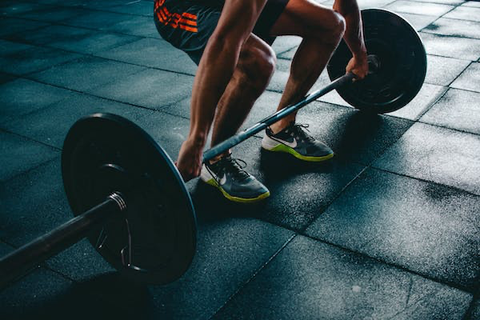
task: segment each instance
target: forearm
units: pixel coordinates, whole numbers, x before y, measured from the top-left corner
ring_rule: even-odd
[[[337,1],[334,6],[334,10],[341,14],[345,18],[346,24],[346,28],[345,33],[343,38],[350,49],[353,55],[358,57],[366,55],[366,49],[363,36],[363,29],[361,16],[359,8],[356,0],[347,1]]]
[[[197,145],[202,148],[205,145],[207,136],[214,118],[216,107],[233,73],[235,67],[237,63],[240,49],[240,44],[226,44],[215,39],[211,39],[206,48],[195,78],[193,88],[191,106],[191,117],[190,134],[189,138]]]

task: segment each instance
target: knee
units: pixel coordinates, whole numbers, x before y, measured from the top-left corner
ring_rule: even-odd
[[[345,32],[346,28],[346,23],[344,17],[340,14],[332,10],[329,10],[328,13],[323,15],[324,19],[323,19],[321,24],[307,25],[305,26],[306,30],[304,38],[318,39],[321,43],[331,43],[336,45],[342,38]]]
[[[242,77],[245,83],[263,90],[268,84],[275,70],[276,64],[276,56],[273,50],[268,45],[264,48],[254,47],[243,50],[240,56],[240,60],[238,65],[241,71]]]

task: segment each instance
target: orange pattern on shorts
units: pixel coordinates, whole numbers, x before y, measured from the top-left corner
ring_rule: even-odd
[[[197,16],[186,12],[180,14],[178,13],[170,13],[166,7],[164,6],[165,0],[156,0],[155,3],[154,10],[157,17],[160,22],[165,25],[176,29],[177,28],[192,32],[198,32],[197,25]]]

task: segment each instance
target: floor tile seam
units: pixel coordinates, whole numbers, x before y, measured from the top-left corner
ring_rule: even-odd
[[[2,293],[2,291],[14,286],[37,271],[40,270],[44,270],[53,273],[54,275],[71,282],[74,281],[69,278],[64,276],[64,275],[57,272],[44,267],[42,263],[29,269],[21,274],[19,277],[15,278],[9,282],[6,286],[7,287],[0,287],[0,293]]]
[[[393,10],[389,8],[385,7],[383,8],[387,10],[393,12],[398,15],[400,16],[408,22],[413,28],[417,33],[422,29],[416,29],[408,19],[402,16],[404,14],[416,16],[417,18],[428,17],[436,17],[438,20],[439,15],[432,14],[428,14],[413,12],[394,10]],[[422,1],[408,0],[395,0],[395,1],[390,4],[392,4],[395,2],[402,2],[406,1],[410,2],[414,2],[418,4],[432,3],[433,4],[441,4],[439,3],[435,3]]]
[[[421,113],[416,116],[415,117],[413,121],[415,122],[413,123],[418,123],[421,118],[429,111],[430,111],[432,107],[438,103],[447,93],[449,91],[449,87],[445,86],[443,86],[441,87],[447,89],[443,91],[443,93],[436,97],[436,99],[432,101],[425,107]]]
[[[101,100],[118,103],[131,106],[137,108],[154,112],[158,112],[166,114],[183,119],[189,120],[189,118],[173,113],[162,110],[147,107],[123,101],[100,96],[90,93],[58,85],[52,84],[39,80],[31,78],[25,77],[20,77],[31,81],[50,86],[66,90],[91,97],[97,98]],[[61,151],[62,149],[28,137],[11,131],[4,128],[0,127],[0,131],[4,131],[34,141],[59,150]],[[49,108],[60,102],[69,99],[65,98],[55,103],[49,105],[43,108],[38,109],[28,113],[25,115],[27,116]],[[182,98],[167,105],[159,107],[162,108],[167,107],[176,104],[186,99]],[[145,71],[146,69],[133,73],[136,74]],[[108,85],[108,83],[103,85]]]
[[[480,296],[480,292],[477,286],[477,289],[473,296],[468,308],[462,318],[462,320],[476,320],[472,318],[476,306],[475,305],[478,300],[479,302]]]
[[[421,32],[429,34],[438,35],[455,38],[461,39],[474,40],[480,40],[480,36],[478,37],[463,36],[455,35],[450,35],[442,33],[434,32],[433,31],[431,32],[427,31],[430,29],[426,29],[429,25],[428,26],[422,29]],[[432,25],[435,21],[431,23]]]
[[[322,100],[320,99],[325,95],[322,95],[314,101],[312,101],[312,103],[315,102],[323,104],[326,104],[333,107],[339,107],[350,110],[355,111],[361,112],[361,110],[349,105],[350,106],[347,106]],[[280,94],[283,95],[284,91],[275,89],[267,88],[265,91],[267,92]],[[315,91],[311,89],[310,90],[308,94],[309,94]]]
[[[474,136],[476,137],[480,135],[480,134],[470,132],[462,130],[439,125],[429,123],[417,120],[414,124],[421,124],[426,126],[453,132],[454,133],[460,133]],[[399,140],[401,138],[400,136]]]
[[[63,273],[52,268],[47,265],[45,260],[42,263],[34,267],[16,279],[5,288],[1,289],[0,288],[0,292],[5,289],[14,286],[25,278],[29,277],[31,275],[35,272],[39,270],[43,270],[49,272],[58,277],[69,282],[69,285],[81,284],[83,282],[80,280],[76,280]],[[88,290],[89,293],[93,295],[98,299],[102,301],[111,302],[110,300],[103,295],[93,290]],[[126,309],[122,306],[120,306],[124,311],[129,311]]]
[[[35,80],[27,77],[49,70],[52,68],[61,66],[66,65],[72,63],[79,62],[83,59],[90,58],[96,58],[102,60],[121,63],[141,67],[145,69],[140,71],[144,71],[150,69],[157,69],[163,71],[174,73],[178,73],[167,70],[160,69],[133,63],[104,57],[95,55],[99,53],[88,53],[69,50],[59,48],[48,45],[41,45],[35,44],[31,42],[21,42],[9,40],[5,40],[10,42],[29,45],[39,48],[61,51],[67,53],[80,55],[80,57],[76,58],[53,65],[45,69],[33,71],[28,73],[20,74],[14,74],[3,71],[2,72],[8,75],[16,77],[21,77],[26,78],[30,80]],[[136,39],[135,41],[128,43],[130,44],[136,41],[141,41]],[[33,49],[31,48],[25,49],[26,50]],[[190,76],[192,74],[184,74]]]
[[[50,148],[54,150],[51,151],[61,151],[62,149],[57,147],[53,145],[51,145],[35,139],[31,137],[26,136],[4,128],[0,128],[1,131],[6,133],[14,135],[18,137],[20,137],[29,141],[37,143]],[[44,109],[46,108],[41,108]]]
[[[154,7],[152,2],[152,11],[150,15],[132,13],[130,12],[122,12],[106,10],[101,8],[93,8],[86,6],[79,6],[81,5],[73,6],[68,6],[61,4],[53,4],[33,2],[29,1],[25,1],[25,3],[40,4],[45,7],[45,9],[58,9],[56,8],[65,9],[78,9],[88,11],[92,11],[90,12],[81,14],[82,16],[87,14],[94,13],[110,13],[127,16],[136,17],[153,17],[154,13],[153,9]],[[6,14],[6,17],[20,18],[25,19],[32,19],[23,17],[21,15],[29,14],[33,14],[39,11],[44,11],[43,7],[42,9],[29,11],[11,15]],[[119,7],[126,6],[126,4],[119,4],[112,7]],[[66,18],[58,21],[64,21],[70,18]]]
[[[337,192],[334,195],[331,200],[327,202],[322,210],[315,215],[314,219],[311,220],[308,224],[297,230],[294,230],[300,234],[304,234],[308,228],[318,220],[329,208],[329,207],[337,201],[347,189],[349,189],[352,184],[370,167],[368,166],[362,165],[360,165],[364,167],[352,178]]]
[[[427,0],[422,0],[424,1],[417,1],[420,3],[424,3],[439,4],[451,6],[455,6],[456,7],[460,6],[465,2],[455,3],[447,3],[439,1],[431,0],[425,1]],[[405,1],[415,2],[415,0],[407,0]],[[397,1],[399,0],[394,0]]]
[[[76,62],[76,61],[91,57],[107,61],[117,62],[126,64],[131,65],[142,67],[146,69],[154,69],[154,68],[142,65],[132,63],[113,59],[107,58],[100,56],[96,56],[99,52],[95,53],[88,53],[75,51],[56,47],[52,46],[48,44],[41,44],[41,45],[26,41],[24,42],[14,41],[14,39],[4,39],[4,40],[15,43],[31,45],[40,48],[48,49],[52,49],[69,53],[78,54],[83,56],[63,63],[61,64],[66,64]],[[19,77],[30,75],[37,73],[37,71],[31,73],[19,75],[13,75]],[[128,43],[130,44],[136,41],[141,41],[136,39],[135,41]],[[166,70],[162,70],[170,72],[172,71]],[[108,50],[104,50],[100,52],[107,51]],[[119,45],[121,46],[125,44]]]
[[[455,87],[449,87],[453,89],[466,91],[471,93],[475,93],[479,94],[480,92],[480,90],[477,91],[470,89]],[[475,61],[473,61],[472,64],[474,63],[478,63]]]
[[[453,20],[467,22],[478,22],[476,23],[480,22],[479,20],[474,20],[466,18],[455,18],[443,16],[443,18],[449,20]],[[455,9],[458,8],[457,6]]]
[[[154,112],[159,112],[184,119],[189,119],[174,113],[170,113],[147,107],[130,103],[123,101],[99,96],[86,92],[77,90],[70,88],[52,84],[48,83],[35,79],[24,77],[19,77],[25,79],[42,84],[66,90],[72,92],[107,101],[112,102],[118,103],[131,106],[137,108]],[[4,128],[0,125],[0,131],[4,131],[8,133],[16,135],[50,147],[57,149],[61,151],[62,149],[55,146],[47,144],[41,141],[36,140],[32,138],[12,131]],[[70,99],[66,98],[58,101],[42,108],[35,110],[24,115],[24,116],[28,116],[36,113],[40,111],[45,110],[52,107],[58,103]],[[184,98],[172,103],[174,104],[186,99]],[[146,70],[142,70],[141,72]]]
[[[65,64],[69,63],[86,58],[91,57],[103,60],[126,64],[141,67],[147,69],[151,69],[161,71],[193,77],[195,77],[195,74],[188,73],[181,71],[176,71],[168,69],[161,68],[148,66],[136,63],[115,59],[99,56],[98,54],[109,50],[104,50],[92,53],[78,52],[79,51],[68,50],[56,47],[51,46],[47,44],[39,45],[32,42],[24,42],[14,41],[11,39],[5,39],[3,40],[15,43],[31,45],[37,47],[42,48],[59,50],[64,52],[78,54],[84,56],[65,62]],[[141,41],[141,39],[138,39],[131,42],[125,43],[114,48],[120,47],[124,45],[131,44],[137,41]],[[16,75],[12,74],[13,76],[20,77],[25,75]],[[33,72],[28,74],[29,76],[37,72]]]
[[[89,31],[93,31],[100,32],[108,34],[108,33],[112,33],[130,36],[140,38],[153,38],[149,37],[127,34],[121,33],[113,31],[109,31],[101,29],[90,28],[81,26],[75,26],[66,24],[59,22],[48,22],[41,20],[30,18],[15,17],[15,19],[37,22],[47,23],[47,25],[40,27],[40,31],[47,28],[54,26],[63,27],[67,27],[77,29],[81,29]],[[38,30],[34,29],[26,29],[2,36],[3,39],[7,41],[13,41],[8,39],[15,36],[16,36],[27,31]],[[13,18],[12,16],[8,18]],[[141,40],[138,39],[134,41]],[[121,45],[128,44],[125,43]],[[64,19],[67,20],[69,19]]]
[[[112,102],[115,102],[123,104],[132,106],[138,108],[166,114],[184,119],[190,119],[190,118],[171,112],[162,109],[170,107],[186,99],[185,97],[173,102],[159,107],[160,109],[151,108],[123,101],[105,97],[100,96],[87,92],[78,90],[71,88],[49,83],[44,81],[29,77],[34,74],[27,75],[20,76],[16,75],[11,75],[20,79],[22,78],[31,81],[50,86],[70,91],[71,92],[82,94],[93,97]],[[329,105],[335,107],[341,107],[341,108],[360,112],[359,110],[352,107],[331,103],[329,102],[316,100],[316,102]],[[151,69],[140,65],[136,65],[144,68],[144,70],[141,70],[134,73],[132,75],[140,73],[149,69]],[[397,117],[385,114],[385,116],[398,118],[404,120],[410,121],[412,120]],[[283,91],[275,91],[268,89],[266,91],[277,93],[283,93]],[[114,79],[113,81],[102,85],[102,86],[110,84],[116,81]],[[177,72],[173,72],[168,70],[161,70],[164,71],[169,72],[177,74]],[[44,108],[41,108],[42,110],[52,106],[53,105],[49,105]],[[40,109],[31,112],[26,115],[36,112],[40,110]],[[183,74],[187,76],[192,76],[187,74]],[[257,137],[261,137],[262,136],[254,135]],[[83,59],[82,57],[77,59]],[[109,58],[104,60],[110,60]]]
[[[187,117],[176,113],[163,110],[159,110],[156,109],[151,111],[162,113],[168,115],[173,116],[186,120],[190,121],[190,117]],[[263,136],[259,134],[254,134],[256,135],[251,136],[259,139],[263,139]],[[183,99],[181,100],[174,103],[175,104],[180,102],[185,99]],[[239,129],[239,130],[237,133],[237,134],[242,131],[244,131]],[[160,107],[162,108],[166,107],[164,106]],[[170,103],[169,107],[171,105]]]
[[[321,100],[321,97],[320,97],[314,101],[323,104],[327,104],[328,106],[337,108],[339,107],[344,109],[347,110],[358,112],[362,112],[363,111],[352,106],[347,106],[340,104],[334,103],[327,101]],[[411,119],[395,115],[388,113],[379,113],[376,115],[391,118],[398,119],[402,121],[412,122],[412,124],[413,124],[418,121],[418,119],[422,116],[417,116],[413,119]],[[281,91],[273,89],[267,89],[265,90],[272,93],[276,93],[283,94],[283,91]],[[445,90],[445,92],[438,98],[431,103],[429,109],[436,103],[437,103],[440,98],[444,95],[447,90]],[[464,89],[456,89],[458,90],[462,90]],[[442,86],[443,87],[447,88],[448,87]],[[435,85],[437,84],[432,84]]]
[[[144,36],[127,33],[112,30],[93,28],[92,26],[91,28],[83,26],[73,25],[64,23],[61,21],[67,21],[71,18],[64,19],[59,21],[48,21],[31,18],[22,17],[18,17],[6,16],[12,18],[23,20],[36,22],[47,23],[48,25],[40,27],[42,29],[54,26],[74,28],[104,33],[107,34],[116,34],[134,37],[137,37],[143,39],[158,39],[161,35],[155,36]],[[28,29],[5,35],[10,37],[15,36],[26,31],[33,30],[36,29]],[[102,12],[109,12],[107,11],[99,11]],[[152,20],[152,24],[154,24],[153,19]],[[141,40],[138,39],[134,41]],[[128,44],[125,43],[121,45]],[[153,18],[153,13],[152,16]]]
[[[7,38],[12,38],[18,36],[18,35],[26,32],[41,31],[52,26],[55,26],[55,23],[50,21],[43,21],[25,18],[24,18],[17,16],[11,16],[5,15],[4,18],[11,19],[26,21],[31,22],[36,22],[44,24],[46,24],[39,27],[33,28],[28,27],[27,29],[23,29],[15,31],[12,33],[8,33],[4,35],[2,35],[3,40],[12,41]]]
[[[88,96],[97,98],[112,102],[120,103],[123,104],[128,105],[142,109],[153,111],[157,111],[156,109],[143,106],[127,102],[106,97],[99,96],[88,92],[79,90],[50,83],[40,80],[32,78],[25,76],[24,78],[23,76],[19,78],[25,79],[45,85],[51,86],[57,88],[66,90],[74,93],[83,94]],[[144,70],[139,70],[129,75],[129,76],[138,74],[149,69],[146,68],[142,69]],[[105,83],[100,86],[110,85],[115,82],[115,79],[110,82]],[[185,98],[176,101],[179,102],[185,99]],[[54,104],[47,106],[49,107]],[[64,99],[60,100],[63,101]]]
[[[386,8],[388,6],[392,4],[397,1],[399,0],[394,0],[392,1],[387,3],[381,6],[382,9],[388,10],[390,9]],[[375,8],[375,6],[373,7],[369,7],[371,8]],[[370,8],[365,8],[368,9]]]
[[[1,236],[0,241],[4,244],[8,246],[13,250],[10,251],[13,251],[19,248],[19,246],[16,246],[10,242],[6,239],[2,237]],[[7,254],[3,255],[2,258],[9,254],[11,252],[7,252]]]
[[[390,262],[379,257],[372,256],[364,252],[360,252],[345,246],[340,245],[336,243],[321,238],[317,238],[304,233],[299,233],[298,235],[305,237],[314,241],[319,242],[356,256],[361,257],[364,259],[371,260],[376,262],[410,274],[412,274],[420,277],[434,282],[440,284],[453,288],[472,295],[474,294],[475,286],[470,287],[456,283],[455,282],[436,278],[418,271],[411,270],[406,267],[396,263]]]
[[[30,50],[38,48],[44,48],[42,47],[37,46],[30,44],[23,43],[21,42],[17,42],[5,39],[0,39],[2,40],[13,43],[25,45],[32,46],[32,48],[29,48],[21,49],[17,51],[10,53],[4,54],[0,54],[0,57],[5,57],[8,55],[16,55],[24,52]],[[49,49],[51,48],[46,48]],[[0,71],[3,72],[5,71]]]
[[[378,152],[376,156],[368,163],[365,170],[371,168],[374,163],[378,160],[381,159],[384,154],[392,147],[402,139],[402,137],[418,122],[409,119],[399,118],[405,122],[409,122],[407,127],[395,140],[391,142]],[[383,115],[386,117],[393,117],[395,116],[389,115]]]
[[[122,12],[106,10],[99,8],[81,7],[86,9],[87,10],[97,12],[101,12],[112,13],[130,16],[135,17],[152,17],[152,22],[153,20],[154,12],[153,7],[154,9],[153,2],[152,3],[152,10],[151,14],[148,15],[144,14],[131,13],[127,12]],[[112,7],[120,7],[128,5],[126,4],[121,4],[117,5]],[[73,7],[61,6],[67,8],[71,8]]]
[[[413,126],[415,122],[407,119],[401,119],[410,122],[408,127],[399,138],[392,142],[387,146],[383,148],[376,157],[366,164],[356,161],[351,162],[363,166],[362,170],[356,175],[334,196],[332,200],[328,202],[323,210],[308,224],[299,230],[298,232],[303,233],[314,223],[319,219],[321,215],[327,211],[329,207],[339,199],[342,195],[354,182],[360,178],[362,174],[371,168],[374,162],[378,159],[380,159],[387,150],[400,140],[403,135]],[[386,117],[391,117],[393,116],[386,115]]]
[[[132,65],[146,68],[147,69],[151,69],[176,74],[183,75],[191,77],[195,77],[195,74],[188,73],[183,71],[177,71],[169,69],[162,68],[143,65],[141,64],[116,59],[104,57],[97,55],[100,53],[109,50],[104,50],[104,51],[93,53],[92,56],[96,58],[99,58],[110,61]]]
[[[87,96],[96,98],[112,102],[117,102],[139,108],[154,111],[154,109],[149,109],[145,107],[139,106],[132,104],[115,100],[110,99],[103,97],[94,95],[83,91],[77,90],[70,88],[48,83],[43,81],[28,77],[28,75],[21,76],[17,75],[13,75],[16,79],[14,80],[22,79],[38,83],[44,85],[60,89],[69,91],[69,92]],[[26,117],[37,113],[43,111],[71,98],[67,97],[57,101],[35,110],[22,114],[22,117]],[[22,136],[22,135],[9,130],[2,127],[3,119],[0,123],[0,131],[4,131],[10,133],[16,134]],[[11,122],[17,118],[13,116],[8,116],[10,117],[6,117],[6,122]],[[51,147],[58,148],[58,147],[51,145],[46,144]],[[41,143],[41,141],[35,141]],[[6,75],[10,75],[12,74],[8,74]],[[0,83],[0,87],[2,86]]]
[[[417,31],[418,33],[422,32],[427,29],[428,30],[427,28],[436,22],[447,14],[451,12],[461,5],[463,3],[459,3],[459,4],[453,6],[453,8],[452,8],[446,12],[442,14],[436,19],[426,26]]]
[[[480,138],[480,133],[473,132],[456,128],[445,126],[447,125],[432,124],[434,123],[427,122],[423,120],[423,122],[420,118],[417,122],[417,123],[427,125],[433,126],[438,128],[450,130],[455,131],[459,133],[463,133],[471,135],[479,136]]]
[[[478,136],[478,134],[475,134],[445,127],[440,126],[422,122],[418,121],[420,120],[415,120],[403,133],[403,134],[399,136],[397,140],[393,142],[382,150],[377,157],[370,162],[368,166],[369,167],[380,169],[379,167],[375,166],[375,162],[381,158],[388,150],[401,140],[406,133],[416,124],[420,124],[439,129],[447,130],[452,131],[457,133],[470,134],[468,135]],[[450,187],[458,189],[463,191],[467,191],[452,186],[448,186]],[[416,178],[412,176],[405,175],[403,176],[414,178]],[[426,112],[421,115],[422,117]],[[389,172],[388,170],[384,170],[384,171]],[[433,105],[433,103],[430,107],[430,109]],[[444,94],[448,91],[447,89]],[[469,192],[470,193],[474,194],[475,193]],[[395,116],[390,116],[393,117]],[[427,181],[429,180],[424,180]]]
[[[50,9],[63,8],[75,8],[71,6],[69,7],[64,6],[60,4],[55,4],[45,3],[33,1],[21,1],[21,3],[31,4],[40,5],[44,7],[40,9],[29,10],[31,11],[22,12],[14,14],[7,14],[4,16],[11,18],[15,18],[22,15],[27,14],[38,13],[36,12]]]
[[[478,60],[464,59],[456,57],[452,57],[438,54],[434,53],[427,53],[427,58],[428,60],[428,56],[432,56],[436,57],[445,58],[456,60],[463,61],[475,62]],[[446,36],[444,37],[448,37],[450,36]]]
[[[286,50],[276,53],[275,54],[277,58],[277,59],[286,60],[293,60],[291,59],[284,58],[280,57],[277,57],[288,52],[294,49],[294,48],[298,48],[299,46],[300,45],[295,45]],[[301,36],[297,36],[295,37],[300,37],[301,39]],[[295,36],[294,34],[293,36]]]
[[[28,169],[12,176],[7,179],[3,180],[0,180],[0,183],[5,184],[6,184],[20,177],[28,174],[38,169],[43,166],[45,166],[55,161],[59,161],[59,159],[61,155],[59,155],[47,160],[42,162],[42,163],[35,165],[35,166]],[[6,239],[1,239],[5,242]]]
[[[114,102],[122,104],[131,106],[137,108],[147,110],[154,112],[158,112],[166,114],[180,118],[189,120],[189,118],[173,113],[162,110],[159,110],[123,101],[100,96],[90,93],[62,86],[49,83],[39,80],[27,77],[19,76],[21,77],[15,76],[21,79],[25,79],[42,84],[66,90],[72,92],[92,97],[111,102]],[[0,131],[4,131],[8,133],[14,134],[45,145],[56,149],[61,150],[60,148],[41,142],[6,129],[1,127],[0,126]],[[44,107],[25,114],[27,116],[49,108],[60,102],[69,99],[66,98],[59,101]],[[159,107],[162,108],[170,106],[185,100],[185,98],[182,98],[170,104]],[[146,70],[146,69],[134,73],[134,74],[142,72]]]
[[[70,60],[65,61],[58,63],[53,64],[43,68],[37,69],[36,70],[24,73],[14,74],[8,73],[11,75],[18,77],[27,77],[31,75],[49,70],[53,68],[62,66],[66,64],[75,62],[78,60],[84,59],[91,56],[90,54],[81,53],[70,51],[65,50],[57,48],[47,47],[36,46],[37,48],[48,49],[56,51],[61,51],[61,53],[64,53],[80,55],[80,57],[74,58]]]
[[[257,275],[267,267],[299,234],[295,233],[289,237],[287,240],[273,255],[269,257],[265,263],[256,270],[254,272],[250,278],[240,285],[234,293],[230,295],[222,305],[213,312],[209,319],[213,319],[213,317],[217,314],[238,294],[251,282],[255,279]]]
[[[292,61],[292,58],[280,57],[279,57],[277,53],[277,60],[279,60]],[[294,46],[292,49],[291,47],[291,50],[295,48]]]
[[[457,8],[458,8],[458,6],[451,10],[449,11],[444,14],[442,14],[441,18],[448,20],[456,21],[473,22],[480,23],[480,20],[471,20],[467,19],[457,18],[446,17],[445,15],[446,15],[450,13]]]
[[[398,11],[398,14],[405,14],[412,15],[418,17],[418,18],[427,16],[432,17],[438,17],[438,15],[428,14],[423,14],[411,12],[408,12]],[[399,1],[403,2],[404,1],[415,2],[414,0],[395,0],[395,1],[390,4],[392,4],[395,2]],[[427,3],[427,2],[421,1],[417,1],[416,3]],[[384,9],[392,11],[394,11],[387,8]],[[411,24],[405,17],[404,19]],[[429,3],[433,3],[432,2],[428,2]],[[441,3],[436,3],[439,4]],[[395,10],[394,12],[396,12]],[[417,32],[419,32],[418,30]]]
[[[375,164],[371,164],[373,165],[369,168],[377,171],[381,171],[387,173],[406,178],[408,178],[422,182],[427,183],[433,184],[444,188],[450,189],[454,191],[467,194],[476,198],[480,199],[480,195],[470,191],[462,189],[458,187],[450,185],[448,185],[438,182],[432,180],[428,180],[423,178],[413,176],[406,174],[395,172],[390,170],[375,166]]]
[[[467,65],[467,66],[462,69],[454,78],[454,79],[450,81],[447,85],[442,85],[442,87],[445,87],[450,88],[450,85],[461,76],[468,67],[474,63],[475,63],[475,61],[467,60],[460,60],[463,61],[470,61]],[[431,84],[435,85],[435,84],[427,82],[424,83],[428,83]],[[461,59],[457,59],[455,60],[459,60]]]
[[[471,38],[460,36],[451,35],[447,34],[439,33],[434,33],[423,31],[423,29],[416,32],[419,33],[420,36],[422,36],[422,34],[427,35],[433,35],[438,36],[442,38],[451,38],[462,39],[471,40],[480,41],[480,39],[478,38]],[[429,55],[433,55],[441,57],[452,58],[462,60],[468,60],[473,61],[469,59],[463,59],[459,58],[456,56],[447,56],[440,54],[432,53],[428,53]]]
[[[93,57],[109,61],[117,62],[146,68],[146,69],[150,69],[167,72],[170,73],[178,74],[193,77],[195,77],[195,74],[190,73],[182,71],[177,71],[169,69],[162,68],[149,66],[131,62],[127,61],[110,58],[98,55],[103,52],[105,52],[111,50],[109,49],[93,53],[88,55]],[[116,48],[120,47],[124,45],[131,44],[137,41],[141,41],[141,39],[139,40],[135,40],[135,41],[120,45],[120,46],[116,47]],[[69,52],[78,53],[75,51],[67,51]]]

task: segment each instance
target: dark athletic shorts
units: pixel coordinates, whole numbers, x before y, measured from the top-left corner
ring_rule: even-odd
[[[224,0],[155,0],[154,5],[154,19],[158,31],[163,38],[174,46],[186,52],[194,62],[198,65],[209,39],[216,27],[224,4]],[[274,41],[275,37],[270,36],[270,31],[273,25],[280,16],[289,0],[268,0],[254,28],[253,33],[271,45]]]

